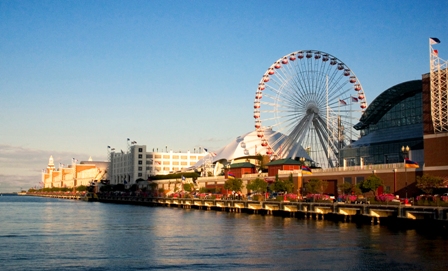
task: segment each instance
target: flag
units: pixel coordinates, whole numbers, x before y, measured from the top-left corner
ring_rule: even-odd
[[[228,172],[228,179],[235,179],[235,176],[232,172]]]
[[[347,103],[343,100],[339,99],[339,103],[343,105],[347,105]]]
[[[312,172],[310,168],[306,166],[302,166],[302,174],[312,174]]]
[[[408,168],[419,168],[419,164],[418,163],[408,159],[407,157],[405,160],[405,167]]]
[[[358,98],[351,96],[351,101],[354,102],[358,102]]]
[[[431,37],[430,40],[430,44],[432,45],[441,43],[439,42],[441,41],[437,38],[435,38]]]
[[[437,57],[438,55],[438,50],[433,50],[434,53]]]

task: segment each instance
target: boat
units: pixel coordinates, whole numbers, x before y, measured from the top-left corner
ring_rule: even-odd
[[[20,191],[22,192],[18,192],[17,195],[22,196],[28,195],[27,194],[27,192],[25,191]]]

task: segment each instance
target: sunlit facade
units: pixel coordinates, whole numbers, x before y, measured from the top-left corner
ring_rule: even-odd
[[[182,172],[195,165],[197,161],[203,158],[207,154],[204,150],[200,153],[192,152],[173,152],[172,150],[168,152],[148,152],[146,145],[132,145],[127,152],[122,151],[118,152],[112,152],[110,155],[110,180],[111,184],[134,184],[137,179],[147,180],[150,176],[161,175],[178,172]]]
[[[72,164],[67,166],[60,164],[56,168],[54,164],[54,160],[51,155],[46,169],[42,171],[42,183],[44,188],[70,188],[82,186],[89,186],[93,182],[107,179],[107,170],[108,162],[100,161],[93,161],[90,157],[88,161],[81,161],[79,164],[76,159],[72,159]]]

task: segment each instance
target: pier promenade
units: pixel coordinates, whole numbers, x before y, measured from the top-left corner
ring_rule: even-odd
[[[157,207],[171,207],[189,209],[208,210],[278,216],[295,217],[304,219],[327,220],[362,223],[367,224],[392,224],[409,227],[432,226],[448,230],[448,208],[436,206],[416,206],[405,204],[390,203],[378,204],[367,204],[339,202],[317,202],[265,200],[263,201],[220,199],[178,198],[156,197],[148,197],[110,194],[112,195],[98,194],[97,201],[104,203],[125,204],[139,205]],[[44,194],[34,193],[27,196],[49,197],[53,198],[77,200],[82,200],[84,195],[76,194],[48,193]]]
[[[347,222],[358,222],[374,224],[394,224],[399,223],[403,225],[412,227],[430,225],[448,229],[448,208],[435,206],[416,206],[401,204],[368,204],[331,202],[309,202],[297,201],[297,202],[269,200],[263,201],[219,199],[215,199],[148,197],[140,197],[121,195],[100,195],[98,197],[98,201],[106,203],[131,204],[149,206],[157,206],[172,207],[188,209],[211,210],[229,212],[249,213],[254,214],[284,216],[308,219],[325,220],[323,219]]]

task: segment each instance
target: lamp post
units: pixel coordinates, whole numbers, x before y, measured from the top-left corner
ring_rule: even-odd
[[[401,150],[403,154],[404,159],[405,175],[405,197],[407,201],[407,173],[406,160],[408,157],[409,152],[410,150],[409,146],[402,146]]]
[[[304,181],[303,170],[300,175],[300,183],[301,187],[299,187],[299,182],[298,185],[298,196],[305,194],[305,190]],[[303,165],[306,160],[304,157],[300,157],[299,159],[300,163],[300,169],[302,170]]]

